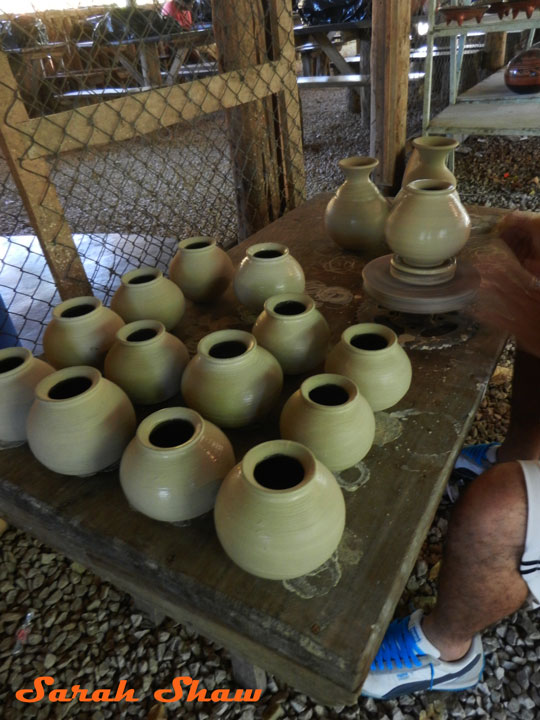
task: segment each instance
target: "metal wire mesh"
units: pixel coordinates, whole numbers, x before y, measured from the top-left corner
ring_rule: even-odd
[[[145,265],[166,271],[180,239],[194,235],[212,235],[226,248],[294,206],[304,193],[299,102],[295,79],[290,0],[242,0],[238,2],[176,0],[159,5],[39,11],[24,16],[3,12],[0,1],[0,63],[0,97],[3,157],[0,161],[0,295],[7,310],[0,335],[16,334],[20,342],[36,351],[53,306],[65,297],[93,293],[107,304],[126,270]]]

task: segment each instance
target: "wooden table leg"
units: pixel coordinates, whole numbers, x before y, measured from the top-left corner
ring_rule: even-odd
[[[266,672],[258,666],[254,665],[240,656],[231,653],[232,672],[234,680],[241,689],[259,689],[265,691],[267,684],[267,679]]]

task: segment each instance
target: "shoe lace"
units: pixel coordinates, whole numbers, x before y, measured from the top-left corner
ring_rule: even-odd
[[[425,654],[417,645],[408,627],[409,621],[408,617],[401,620],[396,620],[391,623],[387,631],[371,667],[372,671],[397,668],[400,669],[404,666],[410,669],[414,665],[418,667],[422,664],[417,657]]]

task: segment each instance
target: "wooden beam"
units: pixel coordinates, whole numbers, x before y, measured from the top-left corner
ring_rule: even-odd
[[[485,66],[488,71],[493,72],[497,71],[505,65],[506,51],[507,33],[502,32],[500,33],[491,33],[486,35],[485,58]]]
[[[411,11],[411,0],[379,0],[372,4],[371,95],[370,154],[378,158],[380,163],[376,173],[377,181],[395,191],[404,169],[408,90],[408,79],[410,43],[409,38]]]

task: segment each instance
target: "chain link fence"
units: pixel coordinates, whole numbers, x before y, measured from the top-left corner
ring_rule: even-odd
[[[144,265],[166,271],[180,239],[195,235],[213,235],[227,248],[298,204],[305,197],[301,130],[290,0],[168,0],[164,5],[112,6],[14,13],[0,1],[0,107],[1,118],[0,147],[0,295],[7,310],[0,334],[17,336],[19,342],[37,352],[53,306],[68,297],[93,293],[107,304],[126,271]]]

